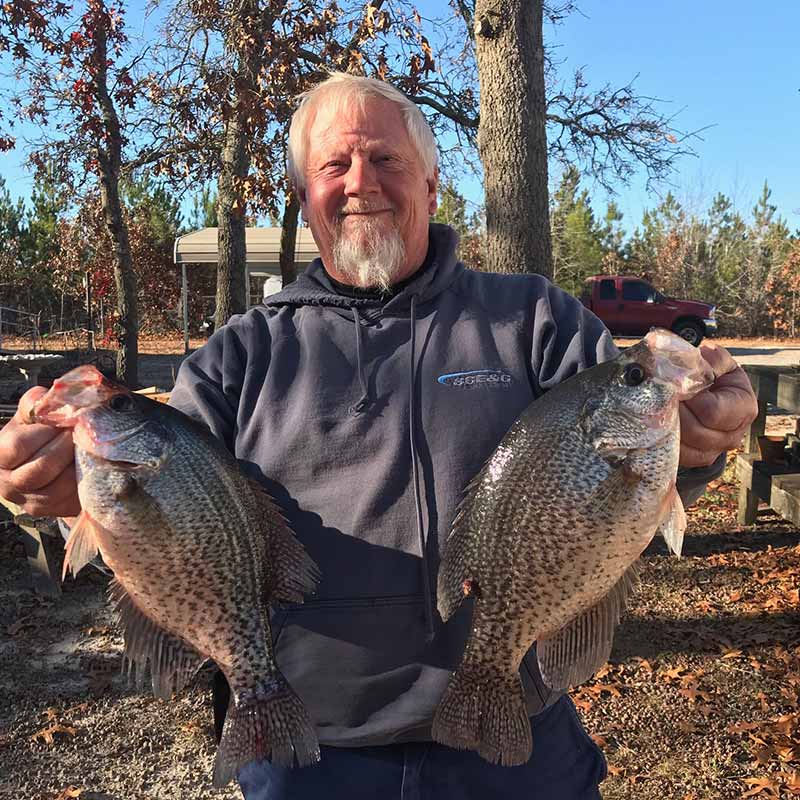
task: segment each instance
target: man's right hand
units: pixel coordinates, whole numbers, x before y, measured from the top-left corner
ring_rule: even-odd
[[[28,422],[32,405],[48,391],[43,387],[32,387],[21,397],[15,417],[0,431],[0,496],[23,508],[24,512],[34,517],[45,516],[71,517],[80,513],[74,462],[74,449],[71,431]]]

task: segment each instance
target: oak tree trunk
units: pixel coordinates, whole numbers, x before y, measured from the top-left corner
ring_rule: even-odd
[[[279,259],[283,286],[284,288],[296,279],[296,243],[298,227],[298,219],[300,207],[298,195],[294,190],[290,190],[287,196],[282,223]]]
[[[105,134],[103,143],[98,149],[98,161],[100,168],[100,180],[101,200],[105,223],[113,244],[114,254],[114,273],[117,301],[118,348],[116,362],[117,378],[131,388],[138,387],[138,333],[137,284],[134,271],[127,226],[123,215],[119,192],[119,178],[121,166],[122,142],[119,119],[107,85],[107,54],[105,30],[98,28],[95,38],[96,69],[94,78],[96,95],[101,109]]]
[[[217,213],[218,219],[218,250],[215,329],[222,327],[234,314],[243,313],[247,310],[247,281],[245,227],[245,205],[236,179],[246,178],[250,164],[250,156],[247,148],[246,133],[240,121],[237,109],[233,109],[225,124],[225,134],[218,185]]]
[[[499,6],[491,0],[475,0],[475,36],[480,92],[480,119],[478,145],[484,173],[487,234],[484,270],[495,272],[536,272],[551,277],[552,273],[545,119],[544,55],[542,25],[543,0],[511,0]]]

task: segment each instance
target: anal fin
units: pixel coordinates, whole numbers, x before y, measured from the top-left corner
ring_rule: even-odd
[[[162,629],[141,610],[122,585],[115,578],[109,585],[109,596],[114,605],[123,629],[125,658],[128,664],[128,672],[133,671],[137,684],[142,685],[146,669],[149,664],[154,695],[163,699],[169,699],[173,692],[179,691],[194,675],[205,660],[186,642]]]
[[[536,651],[542,678],[549,687],[563,689],[578,685],[589,679],[608,659],[612,650],[614,632],[626,604],[627,598],[637,578],[638,568],[635,563],[623,575],[606,596],[582,614],[575,618],[553,635],[538,641]]]

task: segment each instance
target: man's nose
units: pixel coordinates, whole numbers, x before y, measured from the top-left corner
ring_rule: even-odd
[[[369,158],[352,157],[345,181],[345,192],[347,196],[358,197],[376,193],[380,191],[376,168]]]

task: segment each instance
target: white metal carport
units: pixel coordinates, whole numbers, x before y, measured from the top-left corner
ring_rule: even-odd
[[[189,233],[176,239],[174,245],[174,263],[182,265],[182,298],[185,352],[188,352],[188,301],[187,264],[218,263],[218,229],[214,226]],[[245,229],[248,300],[249,301],[250,276],[280,276],[279,256],[281,231],[281,227],[265,228],[249,228]],[[309,228],[299,227],[297,232],[295,262],[298,273],[320,255]]]

